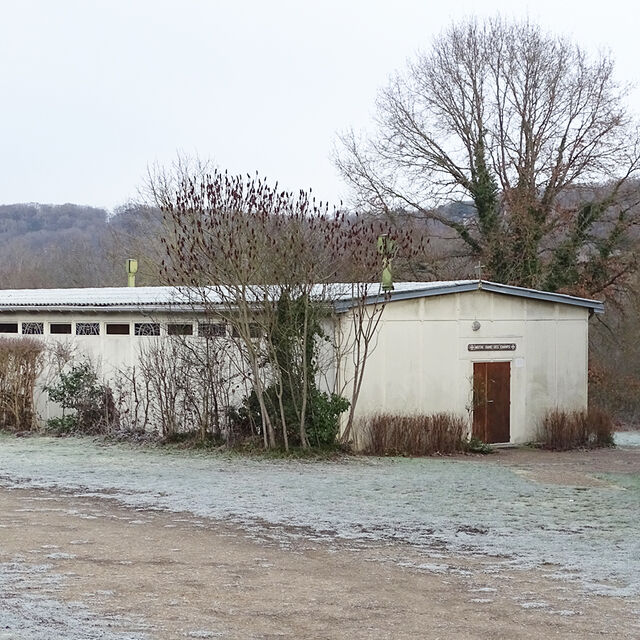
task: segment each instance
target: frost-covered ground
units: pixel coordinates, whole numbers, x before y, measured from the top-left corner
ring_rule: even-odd
[[[269,461],[116,446],[100,446],[85,439],[15,438],[0,436],[0,484],[5,486],[50,487],[82,491],[82,495],[106,495],[132,506],[191,512],[197,516],[232,521],[252,530],[267,530],[284,544],[292,536],[359,541],[398,541],[412,544],[431,554],[462,553],[496,556],[497,566],[526,567],[556,564],[560,576],[579,580],[586,587],[599,593],[618,595],[640,595],[640,482],[637,475],[606,476],[610,485],[580,487],[539,484],[487,458],[457,459],[360,459],[338,462]],[[627,433],[617,438],[622,447],[640,443],[640,438]]]
[[[624,447],[640,447],[640,431],[628,431],[624,432],[619,432],[615,434],[615,441],[617,446]]]
[[[142,633],[117,630],[122,627],[130,627],[127,621],[115,616],[96,615],[81,603],[68,603],[60,601],[56,596],[62,577],[50,574],[50,565],[36,565],[24,562],[22,558],[17,558],[12,563],[0,563],[0,640],[53,640],[60,637],[69,640],[143,640],[148,637]]]

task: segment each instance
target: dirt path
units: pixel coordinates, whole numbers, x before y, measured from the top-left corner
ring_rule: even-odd
[[[610,448],[587,450],[561,451],[543,451],[536,449],[523,447],[499,449],[486,459],[488,463],[503,465],[528,472],[534,480],[542,483],[578,486],[603,486],[607,483],[597,479],[597,474],[640,474],[640,448]]]
[[[463,639],[639,638],[638,601],[585,595],[575,585],[550,578],[543,570],[524,571],[495,568],[499,560],[424,556],[402,545],[355,547],[342,543],[330,546],[303,538],[286,548],[226,525],[181,514],[125,509],[111,500],[80,497],[52,491],[0,489],[0,563],[17,563],[25,568],[47,565],[46,574],[64,577],[46,596],[62,603],[83,603],[101,620],[120,620],[119,638],[185,638],[269,639],[274,638],[378,639],[387,638]],[[59,626],[49,629],[47,620],[34,621],[50,640],[76,638]],[[18,625],[0,630],[0,638],[19,640],[34,637]],[[3,593],[0,580],[0,610],[34,593]]]

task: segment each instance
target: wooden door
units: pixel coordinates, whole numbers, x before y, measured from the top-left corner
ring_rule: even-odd
[[[472,435],[487,443],[505,443],[510,441],[510,362],[475,362],[474,367],[473,381],[474,389],[473,430]]]

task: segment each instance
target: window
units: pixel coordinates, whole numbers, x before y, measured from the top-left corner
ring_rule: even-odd
[[[71,323],[50,323],[49,328],[51,334],[71,334]]]
[[[0,333],[18,333],[18,324],[16,323],[0,323]]]
[[[99,323],[95,322],[77,322],[76,325],[76,335],[83,336],[94,336],[100,334],[100,328]]]
[[[42,335],[44,332],[44,323],[40,322],[22,322],[22,334],[29,335]]]
[[[213,337],[222,337],[226,336],[226,325],[223,323],[198,323],[198,334],[199,336],[208,338]]]
[[[106,335],[130,335],[130,325],[127,323],[106,323]]]
[[[134,328],[134,332],[136,336],[160,336],[160,325],[157,323],[135,323]]]
[[[248,327],[249,329],[249,333],[251,338],[259,338],[263,335],[262,329],[259,324],[255,323],[249,323]],[[233,337],[240,337],[236,327],[234,327],[233,332]]]
[[[193,324],[181,324],[169,323],[167,329],[168,335],[193,335]]]

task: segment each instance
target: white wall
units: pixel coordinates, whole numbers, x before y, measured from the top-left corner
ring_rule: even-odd
[[[383,412],[401,414],[430,413],[450,411],[471,420],[473,361],[510,361],[511,367],[511,442],[520,443],[535,440],[539,422],[545,412],[552,408],[581,409],[587,406],[587,339],[589,310],[584,308],[481,291],[473,291],[389,303],[383,313],[377,344],[369,359],[356,414],[360,418]],[[516,351],[468,352],[468,343],[515,343]],[[348,364],[342,372],[343,380],[351,379],[352,369]],[[482,325],[478,331],[471,330],[474,320]]]

